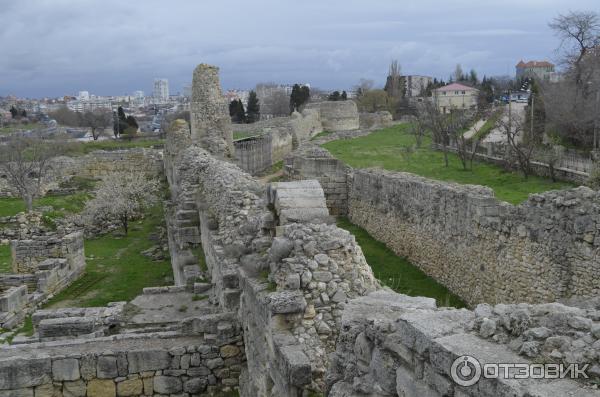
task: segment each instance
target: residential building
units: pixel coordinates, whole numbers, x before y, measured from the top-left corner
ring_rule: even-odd
[[[90,99],[90,95],[88,91],[79,91],[77,97],[77,99],[82,100],[88,100]]]
[[[537,78],[543,80],[549,80],[553,81],[557,78],[557,74],[555,71],[555,65],[547,61],[532,61],[524,62],[522,59],[516,66],[516,79],[529,78]]]
[[[92,112],[101,109],[105,109],[112,110],[112,104],[110,100],[99,98],[93,98],[88,100],[78,100],[68,101],[66,104],[69,109],[76,112],[83,113],[88,111]]]
[[[433,94],[434,102],[438,108],[442,113],[448,113],[454,109],[472,109],[477,107],[477,102],[479,90],[469,86],[457,83],[453,83],[433,90]]]
[[[403,81],[405,85],[405,96],[409,98],[414,97],[418,97],[423,95],[428,85],[432,83],[433,79],[427,76],[411,75],[401,76],[401,81]]]
[[[169,100],[169,84],[167,79],[154,79],[153,97],[155,103],[167,103]]]

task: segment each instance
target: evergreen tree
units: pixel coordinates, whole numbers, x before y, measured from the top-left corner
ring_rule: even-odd
[[[10,111],[11,115],[13,119],[17,118],[19,115],[19,111],[13,106],[11,106]]]
[[[247,108],[246,123],[254,123],[260,119],[260,106],[258,98],[256,92],[252,90],[249,95]]]
[[[341,100],[345,101],[346,99],[347,101],[347,92],[344,90],[341,95]]]
[[[474,85],[476,85],[478,82],[478,77],[476,71],[473,69],[471,69],[469,76],[469,81]]]
[[[232,122],[237,123],[243,123],[246,121],[246,117],[244,107],[242,102],[239,98],[238,100],[232,100],[230,104],[229,105],[229,109],[230,115],[232,119]]]
[[[329,101],[339,101],[340,99],[340,93],[339,91],[335,91],[329,95],[328,98]]]
[[[298,84],[294,84],[290,98],[290,112],[293,112],[299,109],[304,104],[309,100],[310,96],[310,90],[308,86],[301,86]]]
[[[543,141],[543,137],[545,133],[546,117],[546,113],[544,99],[540,92],[540,88],[536,81],[532,79],[531,84],[531,92],[526,113],[526,118],[525,135],[527,139],[533,139],[534,142],[540,143]],[[531,111],[531,107],[533,104],[533,122],[532,124]]]

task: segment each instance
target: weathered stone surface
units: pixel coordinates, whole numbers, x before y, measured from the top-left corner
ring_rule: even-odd
[[[159,370],[169,368],[171,361],[171,356],[167,351],[155,350],[150,350],[146,351],[130,351],[127,355],[127,359],[129,366],[129,373],[136,373],[153,370]]]
[[[87,397],[116,397],[116,392],[115,383],[111,380],[106,380],[96,379],[88,382],[87,387]]]
[[[52,373],[51,366],[51,360],[49,359],[20,359],[0,361],[0,390],[17,389],[36,386],[50,382]]]
[[[173,394],[178,393],[182,391],[182,380],[176,377],[164,376],[155,376],[153,386],[155,393],[164,394]]]
[[[105,356],[104,355],[97,358],[97,377],[103,379],[112,379],[118,376],[117,361],[116,356],[109,355]]]
[[[79,359],[62,359],[58,360],[52,360],[52,371],[53,379],[57,381],[72,381],[76,380],[80,378],[79,363]]]
[[[132,380],[127,380],[117,383],[117,395],[125,397],[136,396],[141,395],[143,391],[143,383],[141,379],[130,379]]]
[[[85,397],[87,390],[86,383],[82,380],[78,380],[71,382],[63,382],[63,388],[62,392],[64,397]]]

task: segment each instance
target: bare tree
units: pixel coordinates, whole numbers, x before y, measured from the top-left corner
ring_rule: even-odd
[[[25,203],[28,213],[33,209],[33,199],[40,195],[42,182],[46,175],[49,169],[49,160],[59,154],[61,150],[61,146],[56,141],[22,137],[23,136],[13,135],[2,145],[0,145],[0,171],[5,175],[10,186],[16,190]]]
[[[427,131],[427,126],[423,118],[418,117],[410,124],[409,131],[415,137],[416,143],[416,147],[419,148],[421,147],[423,139]]]
[[[548,165],[549,171],[550,176],[553,182],[556,182],[557,178],[556,177],[556,168],[558,164],[560,164],[562,157],[562,152],[551,146],[547,146],[542,148],[541,147],[540,158],[541,160]]]
[[[118,221],[127,235],[130,221],[142,215],[145,209],[156,203],[158,198],[157,193],[159,188],[158,181],[149,179],[141,172],[134,173],[124,172],[111,174],[102,181],[99,186],[94,198],[87,203],[84,212],[84,218],[87,225],[96,225],[108,221]]]
[[[447,122],[448,118],[440,112],[438,108],[433,102],[427,101],[422,104],[418,109],[418,116],[422,121],[428,130],[430,130],[432,134],[433,142],[440,147],[444,155],[444,159],[445,167],[448,167],[449,163],[448,158],[448,147],[450,142],[449,127]]]
[[[571,11],[569,13],[559,15],[548,25],[562,41],[561,47],[564,51],[564,62],[573,68],[577,85],[582,86],[585,82],[582,78],[582,63],[587,54],[594,49],[600,44],[600,17],[597,12]]]
[[[459,64],[457,64],[455,70],[453,74],[453,77],[455,82],[459,82],[463,80],[465,76],[461,65]]]
[[[509,150],[507,161],[510,167],[516,166],[523,174],[523,175],[526,180],[531,173],[531,161],[534,150],[536,146],[533,139],[525,139],[525,132],[526,130],[522,119],[518,118],[514,118],[511,120],[507,120],[503,119],[499,121],[499,126],[506,136]]]
[[[475,133],[472,137],[467,137],[465,134],[468,128],[473,121],[479,119],[476,117],[470,117],[467,111],[454,111],[449,115],[449,119],[447,122],[450,139],[455,145],[457,150],[457,154],[464,170],[473,169],[473,161],[479,142],[477,138],[477,129],[474,125]]]
[[[355,89],[358,98],[359,98],[363,95],[372,90],[374,86],[374,82],[373,80],[361,78],[356,86],[354,86],[354,91]]]
[[[401,68],[397,60],[393,60],[390,65],[385,87],[384,89],[390,97],[397,99],[404,97],[404,85],[402,79],[401,72]]]
[[[97,110],[93,112],[84,112],[82,119],[82,126],[90,128],[92,133],[93,140],[97,140],[102,132],[107,128],[113,124],[113,113],[109,110]]]

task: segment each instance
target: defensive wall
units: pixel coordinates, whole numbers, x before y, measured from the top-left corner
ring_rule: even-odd
[[[314,178],[322,183],[331,213],[348,214],[352,222],[366,229],[371,235],[414,264],[472,305],[483,303],[549,302],[574,296],[585,297],[597,296],[600,292],[600,263],[599,258],[600,236],[598,231],[600,194],[586,187],[530,195],[528,200],[517,206],[496,199],[491,189],[479,186],[455,184],[435,181],[409,174],[372,169],[366,170],[354,170],[331,156],[324,148],[308,147],[293,153],[286,161],[285,173],[292,179]]]

